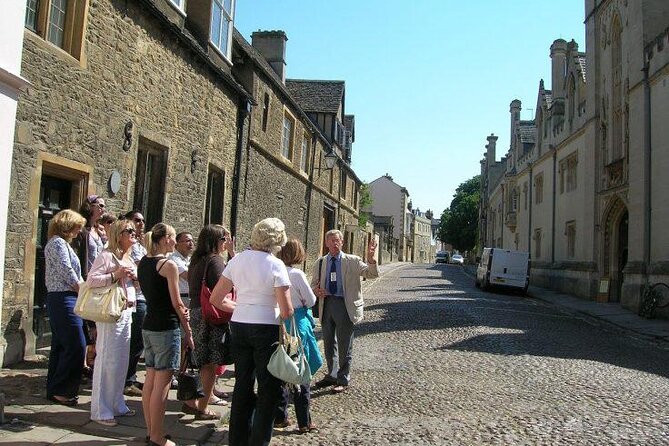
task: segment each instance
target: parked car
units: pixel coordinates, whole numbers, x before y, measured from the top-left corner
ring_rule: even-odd
[[[462,255],[456,254],[451,257],[451,263],[456,264],[464,265],[464,259]]]
[[[475,285],[485,290],[492,286],[508,287],[512,288],[521,289],[525,294],[529,283],[529,274],[530,268],[529,253],[498,248],[484,248],[476,274]]]
[[[435,263],[448,263],[449,259],[449,253],[445,251],[441,251],[436,253],[435,259]]]

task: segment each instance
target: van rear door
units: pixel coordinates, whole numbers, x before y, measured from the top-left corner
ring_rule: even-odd
[[[500,285],[523,288],[525,287],[527,279],[529,254],[526,252],[522,252],[507,250],[495,249],[494,251],[490,275],[490,283]]]

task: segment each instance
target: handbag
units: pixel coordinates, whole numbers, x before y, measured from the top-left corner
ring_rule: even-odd
[[[280,327],[279,341],[277,346],[268,363],[267,370],[274,376],[284,382],[294,385],[309,385],[311,381],[312,377],[311,371],[306,357],[302,343],[297,332],[294,315],[291,319],[291,326],[290,333],[286,333],[283,322]],[[297,350],[291,354],[291,344],[289,338],[297,338]]]
[[[192,350],[188,349],[182,360],[179,374],[177,378],[178,382],[177,393],[177,400],[184,401],[198,399],[205,396],[203,392],[199,374],[197,370],[194,367],[194,361],[192,357]]]
[[[125,282],[121,279],[122,287],[118,282],[109,286],[99,287],[91,287],[87,282],[81,283],[74,309],[74,312],[83,319],[98,322],[103,322],[114,323],[118,321],[127,303],[127,298],[125,290]]]
[[[217,308],[210,303],[211,290],[207,285],[206,280],[208,267],[211,257],[207,261],[202,278],[201,287],[199,296],[203,320],[212,325],[221,325],[229,322],[232,316],[232,312],[227,312]],[[235,301],[236,297],[233,290],[225,297]]]

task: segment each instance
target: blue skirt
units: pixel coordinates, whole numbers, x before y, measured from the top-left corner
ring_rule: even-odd
[[[313,376],[319,370],[323,363],[323,362],[313,330],[315,323],[310,309],[305,307],[295,308],[294,315],[297,327],[297,331],[304,347],[306,357],[310,367],[311,373]],[[290,330],[290,320],[285,321],[286,330]]]

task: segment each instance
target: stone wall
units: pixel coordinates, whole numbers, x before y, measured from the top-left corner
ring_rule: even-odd
[[[164,219],[178,230],[187,229],[197,234],[202,225],[209,164],[223,170],[225,177],[224,219],[229,221],[233,173],[237,138],[237,104],[240,97],[160,21],[150,12],[132,2],[124,3],[102,0],[90,3],[84,56],[80,62],[26,29],[22,71],[33,85],[19,101],[15,150],[12,162],[12,174],[5,268],[5,286],[2,331],[10,347],[3,362],[14,362],[31,349],[35,251],[37,240],[37,208],[41,172],[63,172],[65,177],[75,171],[87,178],[72,200],[72,207],[76,207],[87,193],[96,193],[105,197],[109,211],[116,213],[132,208],[138,144],[151,143],[166,151],[168,159]],[[107,180],[114,169],[121,174],[121,189],[113,196],[107,189]],[[123,150],[124,127],[130,120],[134,124],[133,141],[128,151]],[[194,174],[190,170],[193,150],[197,153]],[[76,170],[81,165],[89,167],[90,173]]]

